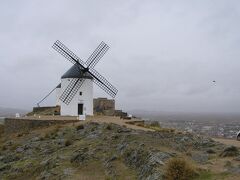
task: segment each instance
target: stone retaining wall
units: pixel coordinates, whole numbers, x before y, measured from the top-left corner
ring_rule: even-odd
[[[52,125],[61,124],[71,123],[75,122],[79,122],[79,120],[43,120],[29,119],[11,118],[6,118],[5,121],[4,128],[4,132],[7,134],[12,133],[27,132],[30,130],[43,127],[47,127]]]
[[[94,114],[101,114],[109,116],[113,116],[114,115],[115,107],[115,100],[111,99],[103,98],[97,98],[93,100],[94,110]]]

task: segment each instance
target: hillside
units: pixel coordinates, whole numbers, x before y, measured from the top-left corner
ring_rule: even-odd
[[[170,179],[169,174],[174,174],[179,167],[182,171],[185,179],[237,179],[240,173],[240,167],[238,166],[240,158],[238,149],[234,147],[227,147],[209,138],[167,129],[156,128],[157,131],[146,131],[139,129],[131,129],[124,125],[122,126],[113,123],[93,122],[80,123],[62,126],[54,126],[42,129],[35,130],[24,134],[17,134],[6,137],[3,134],[1,138],[0,157],[0,178],[3,179],[150,179]],[[170,168],[172,164],[176,165],[174,169]]]

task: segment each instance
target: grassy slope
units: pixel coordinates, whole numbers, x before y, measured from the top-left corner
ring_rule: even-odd
[[[110,179],[114,178],[121,179],[137,179],[137,177],[146,178],[157,169],[162,175],[164,172],[165,165],[159,164],[155,164],[153,169],[146,166],[149,162],[150,154],[159,153],[169,154],[172,156],[179,156],[183,157],[196,166],[207,170],[203,171],[199,171],[200,176],[196,179],[233,179],[237,176],[222,172],[227,161],[232,160],[228,158],[220,158],[221,162],[219,166],[219,154],[222,150],[223,146],[210,140],[209,144],[199,143],[204,139],[187,134],[175,134],[172,132],[147,132],[136,130],[131,130],[112,124],[87,123],[83,126],[74,125],[68,126],[55,126],[48,128],[34,131],[28,134],[21,134],[1,138],[0,177],[4,179],[27,179],[43,177],[47,177],[53,179],[65,178],[76,179]],[[209,161],[205,164],[201,165],[192,161],[190,156],[194,152],[205,152],[210,146],[216,153],[209,156]],[[144,173],[144,168],[150,168]],[[190,138],[186,141],[181,141],[186,138]]]

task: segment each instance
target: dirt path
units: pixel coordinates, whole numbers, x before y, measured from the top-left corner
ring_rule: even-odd
[[[227,145],[232,145],[238,147],[240,147],[240,141],[238,141],[234,139],[229,139],[217,138],[213,138],[214,140]]]
[[[104,123],[112,123],[117,124],[123,126],[124,124],[127,128],[136,129],[148,131],[154,131],[154,130],[147,128],[142,127],[135,125],[125,123],[127,122],[136,121],[140,121],[140,119],[125,120],[118,118],[120,117],[106,116],[91,116],[93,117],[88,117],[86,121],[86,122],[90,121]]]

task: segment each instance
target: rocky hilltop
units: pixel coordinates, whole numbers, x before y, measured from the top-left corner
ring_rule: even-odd
[[[134,130],[129,128],[111,123],[103,123],[90,122],[82,124],[80,123],[68,125],[58,125],[25,133],[5,136],[3,133],[1,137],[0,158],[0,179],[145,179],[151,180],[160,179],[236,179],[240,173],[240,168],[238,165],[240,161],[239,153],[237,147],[228,147],[212,140],[212,139],[187,133],[173,131],[169,131],[159,128],[155,131]]]

